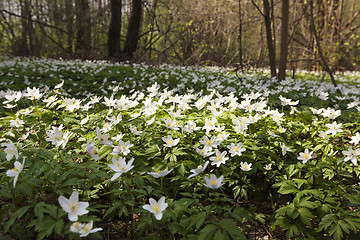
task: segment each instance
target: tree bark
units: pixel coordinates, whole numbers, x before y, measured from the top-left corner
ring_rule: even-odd
[[[264,13],[263,15],[265,24],[267,43],[269,59],[269,63],[272,77],[276,77],[276,58],[275,49],[273,41],[271,25],[270,10],[271,10],[270,5],[268,0],[263,0],[264,9]]]
[[[90,57],[91,53],[91,26],[90,9],[88,0],[76,0],[77,14],[76,18],[77,20],[77,33],[76,44],[75,46],[76,52],[80,58],[84,59],[88,59]]]
[[[136,51],[139,38],[141,24],[142,12],[142,0],[132,0],[132,9],[129,21],[126,38],[124,49],[122,53],[122,60],[130,60],[133,56],[134,52]]]
[[[73,1],[73,0],[65,0],[65,8],[66,24],[67,34],[68,32],[67,39],[67,50],[72,56],[73,48],[73,9],[72,5]]]
[[[122,5],[122,0],[112,0],[110,1],[111,7],[111,21],[109,26],[108,37],[108,55],[110,58],[119,57],[121,52],[120,43],[121,33]]]
[[[278,79],[279,81],[284,80],[285,80],[286,76],[287,54],[288,56],[288,33],[289,13],[289,0],[282,0],[282,16],[281,37],[280,55],[279,68],[279,74]]]
[[[310,0],[310,14],[311,28],[313,32],[316,43],[318,50],[320,56],[324,65],[326,70],[328,73],[334,86],[337,87],[337,86],[336,82],[334,78],[331,70],[322,52],[319,40],[317,34],[314,20],[313,11],[313,0]]]
[[[28,41],[29,34],[30,32],[28,19],[31,13],[30,12],[31,10],[29,5],[28,0],[23,0],[25,1],[20,1],[21,11],[21,40],[20,47],[21,48],[17,49],[17,55],[22,56],[28,56],[30,55],[30,51]]]
[[[239,34],[238,38],[239,42],[239,55],[240,69],[243,73],[244,69],[243,59],[242,44],[242,24],[243,26],[242,19],[242,2],[243,1],[239,0]]]

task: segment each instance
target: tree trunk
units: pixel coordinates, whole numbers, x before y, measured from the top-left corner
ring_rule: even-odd
[[[28,56],[30,55],[30,51],[28,42],[29,32],[29,25],[28,21],[29,11],[31,11],[30,6],[29,8],[28,0],[23,0],[25,1],[20,1],[21,11],[21,32],[22,30],[20,47],[21,48],[17,49],[17,55],[24,56]]]
[[[80,58],[84,59],[88,59],[90,57],[91,45],[91,24],[90,11],[89,4],[88,0],[76,0],[77,14],[76,18],[77,20],[77,32],[76,45],[75,47],[76,51]]]
[[[126,39],[124,48],[122,56],[122,60],[130,60],[133,56],[134,52],[136,51],[139,38],[141,24],[142,10],[142,0],[132,0],[132,9],[130,17],[128,26]]]
[[[282,0],[282,16],[281,37],[280,55],[279,68],[279,75],[278,77],[279,81],[284,80],[285,80],[286,76],[287,54],[288,56],[288,33],[289,13],[289,0]]]
[[[334,86],[337,87],[337,84],[334,78],[331,70],[322,52],[319,40],[317,35],[316,28],[314,20],[313,11],[313,0],[310,0],[310,16],[311,26],[314,36],[315,40],[318,50],[320,56],[325,67],[325,68],[329,75]]]
[[[270,5],[268,0],[263,0],[264,9],[264,13],[263,15],[265,23],[266,32],[267,42],[268,51],[269,59],[269,63],[272,77],[276,77],[276,57],[274,45],[272,35],[271,25],[270,10]]]
[[[109,26],[108,37],[108,55],[110,58],[119,57],[121,52],[120,46],[121,30],[122,9],[122,0],[111,0],[110,5],[111,3],[111,21]]]
[[[244,69],[243,59],[242,44],[242,24],[243,26],[242,19],[242,4],[241,0],[239,0],[239,33],[238,37],[239,43],[239,59],[240,69],[243,73]]]
[[[73,10],[72,3],[73,5],[73,0],[65,0],[65,8],[66,24],[67,34],[68,32],[67,39],[67,46],[66,48],[70,55],[73,53]]]

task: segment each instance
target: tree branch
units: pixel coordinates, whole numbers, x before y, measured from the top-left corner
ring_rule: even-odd
[[[258,5],[253,1],[255,0],[251,0],[253,4],[262,16],[265,17],[265,15],[261,10]]]
[[[314,20],[313,11],[313,0],[310,0],[310,12],[311,26],[315,39],[319,54],[322,61],[325,67],[325,69],[328,73],[334,86],[337,87],[337,86],[336,82],[334,78],[331,70],[322,52],[319,40],[317,34]]]

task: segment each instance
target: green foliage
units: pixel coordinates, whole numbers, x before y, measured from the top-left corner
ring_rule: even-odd
[[[297,82],[290,80],[280,84],[257,73],[244,75],[241,83],[233,74],[208,69],[162,68],[155,70],[147,66],[134,67],[75,62],[67,64],[60,62],[17,61],[7,60],[1,68],[7,85],[1,87],[19,90],[27,87],[22,80],[27,75],[31,87],[39,87],[43,96],[37,100],[30,100],[25,94],[30,90],[25,90],[16,107],[7,109],[7,105],[0,102],[0,107],[8,110],[1,112],[0,125],[1,146],[0,163],[1,228],[5,239],[18,239],[26,233],[29,239],[78,239],[80,235],[69,230],[73,223],[59,203],[59,197],[69,198],[75,190],[79,193],[79,202],[89,202],[88,213],[77,217],[81,225],[93,220],[93,228],[103,228],[100,232],[90,233],[97,237],[144,239],[247,239],[254,233],[271,234],[274,238],[305,239],[357,239],[360,230],[359,213],[360,200],[358,157],[353,158],[345,152],[359,148],[353,141],[360,130],[356,106],[352,107],[359,96],[352,88],[340,87],[348,92],[347,99],[341,100],[333,88],[329,90],[329,100],[319,100],[317,89],[329,85],[319,82]],[[143,208],[152,198],[157,201],[164,196],[167,207],[159,221],[152,212]],[[205,137],[216,139],[210,156],[201,156],[200,151],[207,143]],[[212,174],[223,177],[223,185],[216,189],[216,183],[206,181],[204,177]],[[128,163],[133,159],[133,167],[130,171],[114,170],[113,164],[124,170],[120,163],[121,158]],[[7,159],[10,139],[20,154]],[[300,101],[297,105],[283,105],[280,96]],[[15,179],[8,171],[15,171],[16,160],[23,167]],[[163,140],[168,136],[180,140],[174,147]],[[166,170],[171,171],[165,176],[155,178],[151,175]],[[51,130],[62,132],[57,140],[51,139]],[[121,148],[121,141],[132,145],[127,152]],[[113,143],[109,146],[102,144],[107,134]],[[25,122],[17,127],[12,123],[17,117]],[[57,100],[49,105],[46,99],[57,95]],[[64,80],[64,86],[54,89],[60,78]],[[246,150],[237,153],[231,144]],[[227,159],[219,164],[222,152]],[[46,86],[41,84],[41,79],[48,79]],[[111,100],[111,95],[116,100],[115,107]],[[208,129],[210,121],[217,122]],[[97,103],[95,96],[103,97]],[[122,172],[115,180],[113,175]],[[190,83],[196,78],[196,86]],[[172,91],[177,85],[178,91]],[[332,108],[335,102],[339,106]]]

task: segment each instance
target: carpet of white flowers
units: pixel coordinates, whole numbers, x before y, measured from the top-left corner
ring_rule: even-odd
[[[145,65],[113,64],[105,62],[92,62],[26,59],[0,57],[0,214],[1,218],[0,237],[6,239],[74,239],[91,236],[95,239],[244,239],[248,238],[347,239],[358,239],[360,227],[359,209],[360,203],[359,180],[360,130],[360,89],[356,74],[337,75],[338,88],[322,80],[322,76],[301,71],[298,78],[279,82],[254,71],[237,75],[219,68],[182,67],[165,65],[154,67]]]

